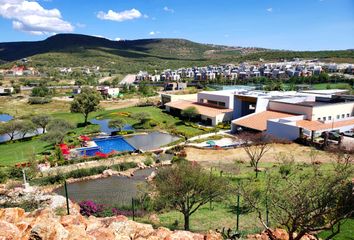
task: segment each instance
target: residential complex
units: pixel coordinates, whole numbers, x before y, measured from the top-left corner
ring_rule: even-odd
[[[325,90],[297,92],[293,91],[280,92],[276,91],[271,92],[237,89],[239,90],[205,91],[201,92],[195,95],[178,95],[168,94],[162,95],[162,102],[168,112],[175,115],[179,115],[183,110],[189,107],[195,107],[199,114],[200,121],[207,125],[214,126],[222,122],[226,123],[231,121],[231,129],[233,133],[242,130],[247,130],[263,132],[284,139],[294,140],[302,136],[308,136],[312,140],[326,131],[335,131],[343,132],[354,128],[354,100],[353,96],[345,95],[346,90]]]
[[[354,66],[351,64],[340,64],[319,62],[316,60],[304,60],[294,59],[293,61],[289,61],[270,63],[263,63],[257,64],[243,63],[239,65],[228,64],[217,66],[194,67],[188,68],[180,68],[175,70],[167,69],[158,74],[156,72],[152,75],[145,71],[140,71],[136,76],[135,82],[146,81],[179,81],[183,79],[190,79],[196,81],[203,81],[214,80],[221,77],[231,80],[241,79],[242,80],[254,77],[266,77],[274,79],[278,79],[285,78],[317,75],[324,71],[331,73],[341,73],[354,74]]]

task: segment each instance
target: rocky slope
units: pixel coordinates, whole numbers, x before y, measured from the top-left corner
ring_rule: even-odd
[[[53,210],[49,208],[39,209],[35,211],[26,213],[22,208],[7,208],[5,209],[0,209],[0,239],[7,240],[23,240],[27,239],[36,240],[93,240],[97,239],[104,240],[108,239],[125,240],[176,240],[180,239],[187,240],[221,240],[222,238],[218,233],[210,232],[205,235],[183,231],[171,231],[166,228],[153,229],[152,225],[139,223],[130,220],[124,216],[120,216],[104,218],[98,218],[91,216],[88,218],[81,216],[77,209],[72,211],[71,215],[58,216]]]

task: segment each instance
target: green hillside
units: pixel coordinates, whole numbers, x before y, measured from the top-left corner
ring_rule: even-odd
[[[58,34],[42,41],[32,42],[22,42],[0,43],[0,64],[4,67],[8,67],[12,65],[14,61],[24,58],[29,58],[29,65],[42,69],[57,67],[68,67],[99,66],[104,70],[114,70],[120,73],[134,73],[140,70],[152,71],[158,69],[186,67],[225,63],[237,63],[243,61],[257,61],[261,58],[268,60],[290,59],[295,57],[304,58],[317,58],[324,59],[328,61],[343,61],[354,62],[354,50],[332,51],[304,52],[286,51],[279,51],[256,48],[249,48],[231,47],[196,43],[188,40],[180,39],[146,39],[136,40],[114,41],[103,38],[91,36],[75,34]]]

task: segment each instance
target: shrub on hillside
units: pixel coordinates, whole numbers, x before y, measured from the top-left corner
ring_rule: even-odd
[[[28,103],[31,104],[44,104],[49,103],[51,102],[51,98],[43,97],[31,97],[28,99]]]

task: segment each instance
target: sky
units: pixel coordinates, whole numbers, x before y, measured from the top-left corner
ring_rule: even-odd
[[[23,41],[32,41],[41,40],[58,33],[74,33],[98,36],[114,40],[126,40],[148,38],[182,38],[202,43],[219,44],[232,46],[255,47],[295,50],[315,50],[354,49],[354,0],[189,0],[46,0],[0,0],[0,42]]]

